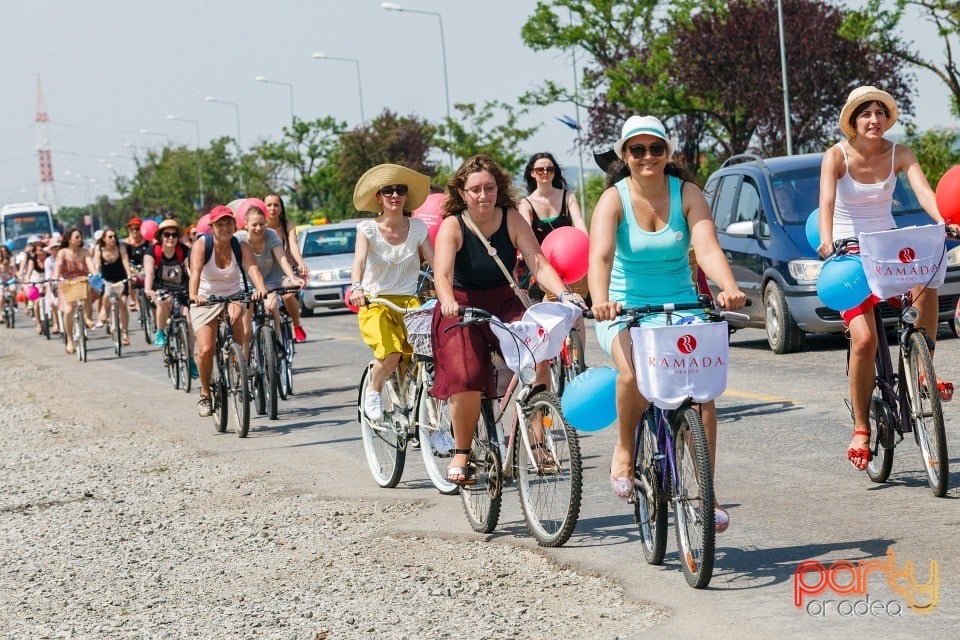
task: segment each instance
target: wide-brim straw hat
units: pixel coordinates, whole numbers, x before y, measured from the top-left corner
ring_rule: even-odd
[[[155,237],[160,237],[159,234],[162,234],[163,231],[170,228],[175,229],[178,233],[178,235],[182,235],[182,230],[179,224],[176,220],[172,219],[165,219],[159,224],[157,229],[155,233]]]
[[[422,205],[429,193],[430,187],[430,180],[427,176],[403,166],[394,164],[381,164],[370,169],[361,176],[357,182],[353,197],[353,204],[358,211],[381,212],[381,206],[378,202],[376,196],[380,189],[387,186],[396,185],[405,185],[408,189],[404,210],[412,211]]]
[[[677,145],[668,137],[663,123],[657,118],[653,116],[635,116],[629,117],[622,127],[621,136],[614,145],[613,150],[620,159],[624,161],[624,146],[629,139],[644,134],[655,136],[663,140],[667,146],[667,161],[673,156]]]
[[[856,127],[850,123],[850,119],[856,108],[865,103],[876,101],[884,105],[890,114],[887,120],[887,131],[895,124],[898,118],[898,105],[890,94],[873,86],[862,86],[853,90],[849,95],[841,111],[839,119],[839,126],[844,135],[850,140],[856,137]]]

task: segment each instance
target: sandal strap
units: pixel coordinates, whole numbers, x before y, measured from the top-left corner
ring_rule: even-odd
[[[449,452],[454,455],[468,455],[471,453],[471,449],[464,449],[452,448]]]
[[[871,430],[855,429],[853,433],[855,435],[867,435],[867,436],[871,435]]]

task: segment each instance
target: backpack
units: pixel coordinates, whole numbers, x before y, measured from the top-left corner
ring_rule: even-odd
[[[155,265],[159,266],[163,257],[162,245],[156,244],[153,247],[153,256],[155,261]],[[182,244],[178,242],[175,251],[175,256],[178,263],[183,263],[185,257],[184,248]]]
[[[233,255],[240,270],[243,281],[244,290],[249,292],[250,288],[243,265],[242,253],[239,239],[234,236],[230,239]],[[205,248],[204,265],[210,260],[213,254],[213,234],[203,234]]]

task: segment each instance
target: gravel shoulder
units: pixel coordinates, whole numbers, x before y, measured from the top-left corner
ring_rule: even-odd
[[[95,361],[83,365],[62,356],[57,343],[40,343],[19,330],[0,339],[0,367],[13,391],[0,398],[0,549],[2,584],[0,591],[0,637],[9,638],[411,638],[602,638],[635,637],[667,620],[667,610],[631,598],[611,579],[557,564],[535,548],[426,534],[430,503],[350,490],[350,479],[333,480],[343,465],[333,455],[316,474],[283,466],[281,453],[245,450],[242,441],[206,446],[213,435],[206,420],[198,432],[194,395],[182,395],[136,374],[137,367],[158,366],[153,358],[130,358],[120,370]]]

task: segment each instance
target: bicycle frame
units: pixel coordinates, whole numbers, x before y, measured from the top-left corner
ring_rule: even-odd
[[[913,417],[909,410],[904,410],[909,404],[906,385],[902,382],[906,380],[904,365],[904,361],[909,358],[909,336],[919,330],[903,322],[902,315],[898,320],[898,338],[899,346],[898,369],[894,372],[892,360],[880,309],[878,304],[874,309],[874,321],[878,337],[876,359],[877,378],[876,385],[879,389],[884,402],[893,414],[894,424],[899,425],[898,432],[902,435],[913,431]],[[903,305],[909,306],[911,299],[907,294],[900,298]]]

